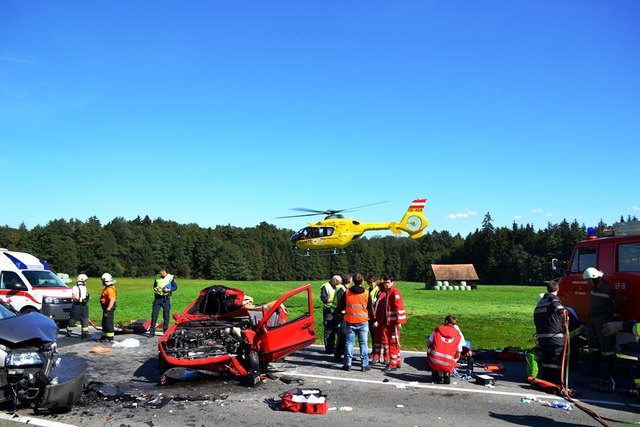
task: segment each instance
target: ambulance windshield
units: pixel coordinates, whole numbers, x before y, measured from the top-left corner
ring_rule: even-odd
[[[54,287],[69,288],[66,284],[62,282],[60,278],[50,271],[46,270],[24,270],[23,273],[26,278],[29,282],[34,288],[49,288]]]

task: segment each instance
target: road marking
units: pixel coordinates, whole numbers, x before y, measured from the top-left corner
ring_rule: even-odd
[[[33,417],[19,416],[14,417],[13,415],[9,415],[2,412],[0,412],[0,420],[4,420],[16,423],[27,424],[30,426],[47,427],[76,427],[75,425],[67,424],[53,421],[49,421]],[[4,423],[1,424],[5,425]]]
[[[397,388],[404,388],[408,386],[412,387],[421,388],[463,392],[483,394],[503,395],[521,397],[535,397],[540,400],[563,400],[563,397],[546,394],[504,392],[485,388],[483,389],[470,389],[447,386],[441,386],[434,384],[406,383],[396,382],[391,381],[384,383],[380,380],[371,380],[352,378],[338,377],[307,374],[296,372],[296,375],[322,379],[359,382],[364,383],[388,385],[392,385]],[[637,404],[606,400],[584,399],[575,399],[574,397],[573,401],[580,403],[629,407],[640,409],[640,405]],[[418,355],[426,355],[426,351],[420,351],[402,350],[401,354]],[[309,347],[315,347],[325,349],[322,345],[314,344]]]
[[[539,400],[551,401],[552,400],[565,400],[562,397],[553,395],[532,393],[522,393],[508,392],[484,388],[482,389],[471,389],[455,387],[448,385],[442,386],[434,384],[423,384],[412,382],[405,383],[392,381],[386,382],[379,380],[360,379],[301,373],[297,371],[290,372],[296,376],[330,380],[353,382],[392,386],[399,389],[410,387],[448,391],[495,395],[502,395],[506,396],[535,398]],[[571,399],[576,402],[583,403],[618,406],[629,406],[640,409],[640,405],[614,401],[598,400],[586,399],[582,400],[578,399]]]
[[[351,378],[328,376],[301,373],[296,371],[291,372],[297,376],[331,380],[347,381],[372,384],[393,386],[397,388],[403,388],[410,387],[451,391],[487,394],[494,394],[520,397],[527,396],[535,397],[539,399],[549,399],[549,397],[547,396],[529,393],[516,393],[491,390],[477,389],[468,389],[449,386],[442,386],[433,384],[407,383],[391,381],[387,382],[383,382],[380,380],[374,380]]]

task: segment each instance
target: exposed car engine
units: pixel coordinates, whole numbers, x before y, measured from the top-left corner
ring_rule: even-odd
[[[173,332],[163,344],[166,354],[172,357],[188,359],[195,359],[228,354],[235,355],[241,352],[241,347],[243,343],[242,330],[250,326],[247,320],[242,320],[237,322],[223,321],[206,322],[202,321],[185,323]]]

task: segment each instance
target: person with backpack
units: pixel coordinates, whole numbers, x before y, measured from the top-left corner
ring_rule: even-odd
[[[88,302],[90,298],[86,285],[89,277],[85,274],[81,274],[77,276],[77,281],[72,290],[72,306],[66,330],[66,336],[71,338],[71,333],[75,326],[77,321],[80,321],[81,327],[81,338],[86,338],[90,335],[88,331],[89,319]]]

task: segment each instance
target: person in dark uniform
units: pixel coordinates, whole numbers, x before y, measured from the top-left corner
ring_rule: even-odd
[[[81,338],[86,338],[89,336],[88,329],[89,319],[88,302],[90,297],[86,285],[88,278],[88,276],[84,274],[77,275],[77,281],[72,290],[72,306],[66,330],[66,334],[69,338],[74,327],[79,319],[81,326]]]
[[[591,375],[600,377],[601,387],[606,387],[607,383],[611,383],[613,372],[613,365],[615,358],[615,346],[616,340],[614,335],[604,335],[602,330],[604,325],[609,322],[613,322],[617,320],[617,303],[613,291],[607,282],[603,279],[604,273],[593,267],[588,267],[583,274],[583,278],[591,284],[591,291],[589,301],[589,306],[587,323],[588,327],[588,342],[591,358]]]
[[[153,286],[154,298],[152,306],[152,312],[151,323],[149,331],[149,336],[154,338],[155,334],[156,324],[160,309],[163,311],[163,334],[168,328],[170,321],[171,298],[173,290],[177,288],[175,281],[175,277],[167,272],[165,268],[160,268],[158,273],[155,277]]]
[[[540,352],[540,370],[538,378],[558,385],[562,384],[562,373],[561,369],[562,361],[562,355],[564,347],[564,336],[565,332],[564,327],[565,309],[557,295],[559,287],[558,282],[552,280],[547,286],[547,292],[538,303],[534,311],[533,315]]]

